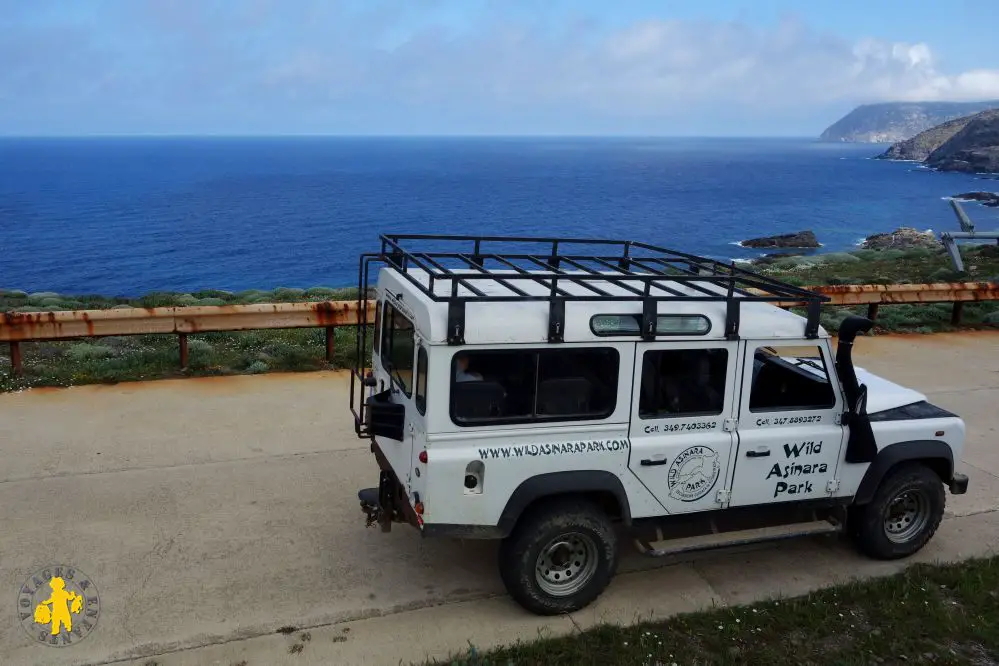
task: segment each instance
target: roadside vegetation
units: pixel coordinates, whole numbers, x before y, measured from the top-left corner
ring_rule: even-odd
[[[182,371],[179,361],[179,343],[177,335],[150,335],[90,338],[70,341],[22,343],[24,378],[11,376],[10,359],[5,350],[0,350],[0,392],[42,386],[60,386],[183,377],[306,371],[351,367],[356,355],[356,329],[338,326],[335,330],[333,363],[327,363],[325,356],[325,329],[286,329],[192,334],[188,336],[189,366]],[[110,298],[96,295],[70,296],[52,293],[33,293],[0,290],[0,312],[35,312],[133,307],[173,307],[197,305],[226,305],[285,302],[300,302],[357,299],[357,290],[319,287],[307,290],[282,288],[271,291],[250,291],[237,293],[209,290],[190,294],[154,293],[138,298]]]
[[[914,248],[906,250],[865,250],[797,256],[766,257],[753,263],[752,270],[798,286],[869,284],[911,284],[945,282],[999,282],[999,245],[960,245],[960,250],[965,268],[963,274],[955,271],[950,257],[943,248]],[[875,321],[874,333],[925,333],[993,327],[999,324],[999,301],[988,301],[977,303],[964,303],[960,326],[951,325],[952,303],[886,305],[881,307]],[[823,307],[821,323],[828,331],[835,333],[843,319],[850,314],[867,315],[867,306],[853,307]]]
[[[999,245],[964,245],[959,246],[965,269],[963,273],[956,272],[949,255],[943,247],[876,250],[857,250],[850,252],[820,253],[809,255],[763,257],[753,263],[752,270],[798,285],[898,284],[973,281],[999,281]]]
[[[276,371],[302,371],[349,367],[354,363],[356,332],[348,327],[336,328],[335,355],[332,364],[325,360],[325,332],[320,329],[301,329],[193,334],[188,337],[189,368],[180,370],[177,335],[158,335],[98,338],[56,342],[22,343],[24,378],[11,377],[10,358],[0,344],[0,392],[39,386],[62,386],[179,377],[260,373]],[[966,273],[956,273],[944,248],[868,250],[796,256],[765,257],[751,264],[751,269],[798,286],[976,281],[999,281],[999,245],[961,245]],[[235,293],[213,290],[184,293],[157,292],[134,298],[0,290],[0,312],[53,312],[66,310],[323,301],[356,299],[358,290],[317,287],[309,289],[279,288],[271,291],[251,290]],[[880,308],[874,333],[900,332],[919,333],[999,326],[999,302],[966,303],[959,328],[951,325],[951,304],[888,305]],[[823,308],[822,325],[832,333],[849,313],[866,314],[866,306],[851,308]]]
[[[738,664],[797,665],[870,664],[999,665],[999,558],[994,557],[945,566],[916,565],[897,575],[822,590],[805,596],[677,616],[667,621],[623,627],[606,625],[572,635],[516,645],[480,653],[472,649],[447,660],[427,662],[439,666],[564,666],[600,665],[685,666]]]

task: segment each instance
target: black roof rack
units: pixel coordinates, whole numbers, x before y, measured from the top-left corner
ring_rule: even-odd
[[[448,303],[448,344],[464,344],[465,306],[467,302],[496,301],[549,301],[549,342],[563,342],[566,301],[642,301],[642,338],[655,339],[658,301],[723,301],[727,303],[725,332],[727,339],[738,339],[741,301],[772,302],[804,302],[807,308],[805,337],[817,338],[821,302],[829,301],[829,297],[722,262],[637,241],[577,238],[442,235],[434,234],[381,234],[381,252],[362,255],[359,278],[366,292],[368,264],[375,261],[388,263],[431,300]],[[488,293],[475,285],[485,279],[506,287],[507,294]],[[434,283],[439,280],[450,280],[450,293],[440,294]],[[595,283],[614,284],[626,294],[612,294]],[[571,293],[564,288],[568,283],[586,289],[586,294]],[[420,269],[428,274],[426,282],[413,276],[408,269]],[[531,293],[523,287],[529,284],[544,286],[545,293]],[[575,252],[566,252],[567,245],[585,248]],[[677,284],[687,288],[686,292],[676,289]]]

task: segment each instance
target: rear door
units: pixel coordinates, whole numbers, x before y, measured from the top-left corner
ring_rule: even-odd
[[[841,423],[844,401],[835,378],[833,360],[826,343],[800,341],[780,342],[747,340],[737,427],[738,448],[732,485],[731,507],[821,498],[830,496],[829,482],[835,480],[845,431]]]
[[[683,513],[721,508],[724,502],[723,491],[730,467],[733,450],[733,434],[729,431],[737,406],[733,394],[737,383],[738,343],[722,341],[705,342],[638,342],[634,380],[630,432],[631,450],[629,464],[631,470],[670,513]]]
[[[411,491],[413,463],[415,437],[425,432],[423,415],[417,405],[416,380],[416,366],[419,343],[413,319],[392,300],[387,298],[384,308],[380,346],[380,363],[389,377],[393,388],[391,401],[405,406],[405,420],[402,441],[378,437],[378,443],[402,483]]]

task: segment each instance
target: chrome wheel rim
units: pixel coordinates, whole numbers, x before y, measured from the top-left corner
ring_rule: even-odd
[[[584,587],[593,577],[597,569],[598,553],[596,544],[591,537],[578,533],[567,533],[553,538],[542,548],[538,556],[536,566],[536,580],[542,591],[551,596],[562,597],[574,594]]]
[[[921,532],[929,521],[930,503],[925,493],[915,490],[907,490],[896,496],[887,507],[884,519],[884,528],[887,538],[894,543],[905,543],[911,540]]]

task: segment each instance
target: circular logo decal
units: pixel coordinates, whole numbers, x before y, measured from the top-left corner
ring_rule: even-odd
[[[717,452],[706,446],[691,446],[680,453],[670,466],[667,479],[670,497],[686,502],[691,502],[701,499],[712,490],[720,474],[720,465]]]
[[[100,601],[97,589],[89,577],[76,568],[62,565],[48,567],[33,574],[21,587],[18,594],[17,613],[21,624],[34,641],[57,647],[69,646],[85,638],[95,628],[100,612]]]

